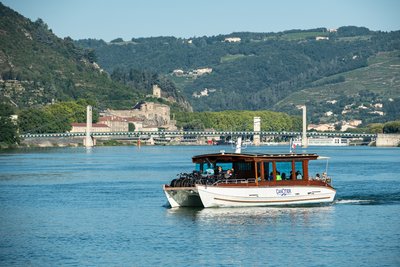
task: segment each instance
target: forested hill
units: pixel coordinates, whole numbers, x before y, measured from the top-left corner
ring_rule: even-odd
[[[151,91],[152,83],[169,84],[161,76],[153,74],[147,81],[137,80],[136,87],[129,84],[125,84],[114,79],[96,63],[96,56],[93,50],[78,48],[70,37],[62,39],[53,34],[44,21],[40,19],[33,22],[0,3],[0,102],[11,103],[19,108],[39,106],[54,102],[67,101],[82,99],[89,100],[99,108],[130,108],[138,101],[146,97]],[[176,88],[172,86],[163,86],[169,90],[167,97],[172,96],[176,100],[184,102],[182,97],[176,92]]]
[[[321,79],[367,66],[370,57],[384,51],[400,50],[400,31],[392,32],[375,32],[363,27],[346,26],[333,30],[322,28],[307,30],[295,30],[276,33],[256,33],[242,32],[210,37],[200,37],[185,39],[170,37],[136,38],[129,40],[116,39],[108,43],[101,40],[90,39],[77,41],[80,46],[94,49],[102,66],[110,72],[118,76],[133,70],[144,69],[170,75],[192,104],[195,111],[216,111],[230,109],[256,110],[277,108],[276,103],[305,88],[313,87],[315,82]],[[198,75],[200,69],[212,69],[211,73]],[[399,79],[398,71],[394,78]]]
[[[127,87],[112,81],[94,62],[95,56],[93,52],[76,47],[70,38],[61,39],[54,35],[45,23],[40,18],[34,23],[0,3],[0,81],[1,96],[7,102],[12,102],[20,108],[30,106],[47,104],[53,101],[64,101],[84,98],[112,105],[114,99],[135,99],[138,95]]]

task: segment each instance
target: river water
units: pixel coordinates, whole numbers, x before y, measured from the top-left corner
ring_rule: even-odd
[[[304,151],[330,157],[329,164],[329,175],[333,177],[333,184],[337,191],[336,202],[332,205],[323,207],[277,208],[170,209],[162,190],[162,184],[167,183],[180,172],[192,170],[191,156],[200,154],[222,150],[231,151],[232,147],[204,146],[154,146],[150,147],[98,147],[88,150],[84,148],[50,148],[4,151],[0,153],[0,266],[295,266],[400,266],[400,148],[344,147],[311,147]],[[287,152],[287,147],[250,147],[245,151],[276,152]],[[317,163],[316,169],[326,167],[324,163]]]

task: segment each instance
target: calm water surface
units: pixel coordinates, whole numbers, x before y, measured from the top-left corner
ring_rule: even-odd
[[[191,156],[223,149],[230,151],[230,147],[143,147],[139,150],[135,147],[96,147],[90,150],[83,148],[60,148],[7,151],[0,152],[0,266],[295,266],[400,266],[400,148],[345,147],[341,148],[309,148],[305,151],[331,157],[329,164],[329,173],[337,190],[337,198],[334,205],[322,207],[294,208],[279,208],[169,209],[161,185],[167,183],[180,172],[192,170]],[[287,152],[287,147],[252,147],[245,151]],[[318,162],[311,171],[322,172],[326,162]]]

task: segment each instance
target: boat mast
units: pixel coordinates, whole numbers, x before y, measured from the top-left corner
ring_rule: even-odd
[[[242,143],[242,138],[240,135],[237,139],[235,153],[241,154],[239,153],[241,153]]]
[[[308,146],[307,133],[307,129],[306,112],[306,107],[305,105],[301,108],[303,108],[303,121],[302,126],[303,124],[302,135],[302,148],[307,148]]]

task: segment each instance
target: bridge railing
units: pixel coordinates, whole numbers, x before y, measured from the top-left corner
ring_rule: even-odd
[[[252,131],[154,131],[150,132],[144,131],[138,131],[136,132],[93,132],[90,134],[94,137],[123,136],[134,137],[167,136],[171,137],[176,136],[252,136],[256,135],[265,136],[276,136],[299,137],[301,136],[301,132],[282,131],[262,131],[258,132]],[[376,138],[376,134],[356,133],[334,132],[307,132],[308,137],[318,136],[333,137],[347,137],[351,138],[360,137]],[[85,132],[77,132],[73,133],[61,133],[23,134],[19,136],[22,138],[37,138],[60,137],[76,137],[85,136]]]

